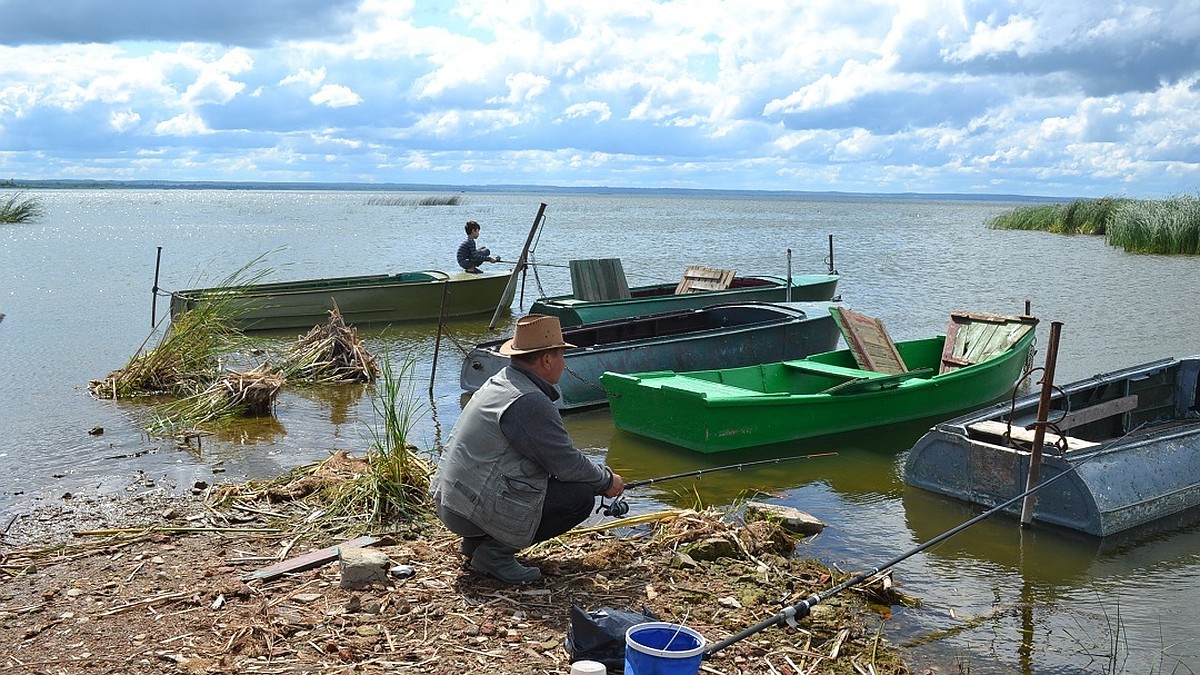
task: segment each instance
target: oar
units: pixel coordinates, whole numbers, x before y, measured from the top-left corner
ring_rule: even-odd
[[[544,216],[547,204],[541,203],[519,257],[513,269],[501,299],[489,324],[488,329],[494,329],[502,310],[511,304],[515,295],[515,287],[518,275],[525,270],[529,250]]]
[[[731,470],[740,470],[748,467],[825,457],[837,456],[838,452],[826,452],[806,455],[768,459],[716,467],[711,467],[651,478],[627,482],[623,485],[625,490],[632,489],[659,482],[681,478],[702,475],[706,473]],[[603,498],[596,512],[613,517],[621,517],[628,513],[629,508],[623,497],[619,496],[606,503]]]

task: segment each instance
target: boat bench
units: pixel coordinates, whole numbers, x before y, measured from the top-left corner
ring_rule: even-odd
[[[785,367],[814,374],[826,375],[851,379],[871,379],[889,377],[889,373],[871,371],[804,360],[782,362]]]
[[[1014,440],[1030,443],[1034,442],[1035,430],[1016,425],[1011,426],[1003,422],[995,420],[987,420],[971,424],[967,427],[972,431],[982,434],[1000,437],[1007,435]],[[1070,436],[1061,436],[1046,430],[1044,435],[1043,446],[1065,447],[1069,451],[1085,450],[1099,446],[1101,444]]]
[[[698,378],[676,378],[672,382],[662,384],[660,389],[668,389],[695,395],[706,396],[711,393],[727,396],[762,396],[763,392],[756,390]]]

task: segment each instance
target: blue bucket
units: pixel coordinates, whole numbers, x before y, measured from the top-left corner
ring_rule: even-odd
[[[684,626],[661,622],[649,622],[635,625],[627,629],[624,669],[625,675],[697,675],[707,641],[697,632]]]

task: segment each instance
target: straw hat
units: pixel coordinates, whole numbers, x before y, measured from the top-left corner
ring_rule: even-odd
[[[507,356],[530,353],[555,348],[568,348],[576,346],[564,341],[560,322],[557,317],[538,314],[530,314],[518,319],[513,337],[502,344],[499,351],[503,355]]]

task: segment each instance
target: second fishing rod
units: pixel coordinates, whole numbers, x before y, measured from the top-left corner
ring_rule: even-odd
[[[660,482],[695,476],[701,476],[708,473],[737,470],[741,470],[750,467],[835,456],[838,452],[825,452],[798,456],[767,459],[676,473],[657,477],[626,482],[623,487],[628,490]],[[608,500],[602,499],[596,512],[613,517],[621,517],[629,513],[629,506],[623,495]]]

